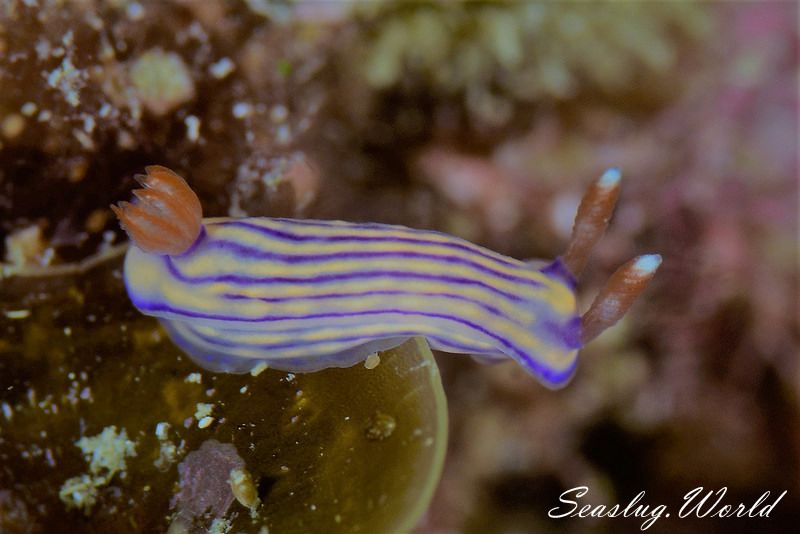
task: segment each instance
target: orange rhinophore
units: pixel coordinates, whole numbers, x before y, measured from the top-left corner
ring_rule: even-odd
[[[655,274],[662,261],[661,255],[656,254],[648,254],[634,258],[619,268],[609,279],[606,285],[596,297],[589,309],[582,317],[581,340],[585,344],[597,337],[598,335],[621,319]]]
[[[182,177],[162,166],[149,166],[145,168],[147,175],[135,175],[136,180],[145,188],[134,190],[135,199],[133,203],[123,202],[110,206],[120,221],[121,225],[135,245],[145,252],[164,255],[175,255],[183,253],[195,242],[201,230],[202,209],[199,199]]]
[[[621,319],[652,278],[661,263],[661,256],[657,254],[648,254],[637,257],[620,267],[610,278],[606,285],[596,297],[589,309],[581,318],[581,343],[585,345]],[[576,279],[583,270],[594,246],[603,235],[610,219],[619,194],[621,174],[618,168],[610,168],[586,191],[577,212],[570,242],[566,251],[562,258],[564,265]]]
[[[577,278],[583,270],[594,246],[604,233],[619,195],[619,189],[621,174],[618,168],[610,168],[587,190],[581,202],[576,215],[571,238],[568,248],[562,258],[567,268]]]

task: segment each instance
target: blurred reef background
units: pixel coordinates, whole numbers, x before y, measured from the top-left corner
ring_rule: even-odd
[[[119,277],[123,235],[107,205],[127,198],[145,164],[166,165],[185,177],[201,197],[206,216],[282,216],[396,223],[448,232],[519,258],[558,256],[566,244],[577,203],[588,183],[609,166],[621,166],[624,183],[617,211],[579,286],[584,309],[615,267],[636,254],[657,251],[665,260],[653,283],[625,320],[583,350],[577,376],[563,391],[548,392],[513,363],[485,367],[461,356],[437,355],[450,419],[444,474],[415,532],[638,532],[637,519],[548,519],[547,513],[564,490],[586,484],[594,504],[625,503],[645,489],[647,502],[677,507],[692,487],[728,488],[728,502],[751,502],[764,491],[789,491],[768,521],[663,518],[653,528],[684,532],[789,532],[800,522],[800,312],[798,280],[798,4],[791,2],[294,2],[214,0],[0,0],[0,480],[0,532],[90,532],[214,528],[257,532],[273,518],[272,533],[324,524],[332,532],[354,530],[409,492],[429,497],[444,447],[438,373],[401,376],[419,395],[413,403],[393,403],[405,393],[390,387],[389,355],[378,368],[336,371],[335,387],[310,374],[299,387],[277,371],[245,378],[199,373],[172,348],[155,321],[139,316],[130,305]],[[382,477],[373,502],[316,524],[308,494],[293,500],[286,496],[301,485],[311,446],[359,446],[357,459],[374,459],[373,468],[353,471],[353,486]],[[244,466],[255,479],[214,497],[192,495],[201,452],[220,473]],[[371,383],[388,384],[367,394],[357,424],[324,422],[325,413],[343,414],[342,390]],[[324,488],[338,473],[320,459],[313,482]],[[117,464],[92,459],[92,440],[104,441]],[[300,523],[280,530],[280,510],[301,510]],[[392,473],[412,473],[415,465],[429,473],[391,487]],[[415,521],[421,511],[417,501],[402,508]],[[241,400],[247,383],[260,409]],[[212,503],[205,512],[191,511],[190,500]],[[350,431],[360,440],[325,442]],[[298,408],[297,390],[316,399]],[[415,345],[408,357],[426,359],[425,349]],[[258,519],[246,509],[262,502]],[[286,456],[297,463],[282,473]],[[267,425],[256,437],[251,425]]]

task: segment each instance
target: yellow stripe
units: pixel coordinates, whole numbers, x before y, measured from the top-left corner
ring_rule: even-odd
[[[463,240],[436,233],[415,234],[409,231],[395,230],[376,230],[350,225],[342,228],[322,229],[327,231],[313,232],[314,229],[291,225],[278,225],[276,221],[260,218],[247,220],[250,225],[255,223],[265,228],[313,237],[336,236],[379,237],[388,239],[409,238],[433,241],[433,244],[418,244],[383,242],[292,242],[259,234],[255,232],[233,226],[205,225],[209,234],[215,238],[233,241],[261,250],[284,254],[302,255],[307,254],[331,254],[356,251],[373,252],[407,252],[412,251],[441,256],[459,257],[498,272],[545,284],[551,281],[546,275],[526,267],[525,263],[515,259],[506,257]],[[443,245],[455,243],[469,248],[474,254],[460,250],[438,245],[436,243]],[[304,264],[286,266],[290,269]],[[496,259],[487,258],[479,254],[484,254]],[[387,260],[395,262],[399,260]]]
[[[552,369],[562,369],[572,363],[575,351],[566,351],[555,342],[552,346],[536,335],[539,330],[535,309],[540,306],[555,320],[571,318],[576,313],[574,292],[563,283],[525,265],[464,241],[439,234],[414,232],[401,227],[370,229],[340,222],[333,227],[307,227],[266,219],[249,219],[249,223],[298,235],[319,236],[372,236],[390,239],[407,238],[428,240],[434,244],[352,242],[348,243],[289,242],[245,230],[206,223],[209,240],[224,239],[262,250],[291,255],[324,254],[355,251],[399,253],[413,251],[441,257],[460,258],[496,272],[540,283],[542,288],[502,279],[497,274],[485,274],[476,267],[449,264],[436,259],[356,259],[294,264],[234,257],[224,251],[199,248],[191,255],[172,259],[184,275],[194,277],[227,274],[267,279],[272,277],[311,278],[323,275],[389,270],[432,276],[451,276],[484,283],[488,288],[426,280],[358,277],[345,281],[316,283],[310,282],[268,283],[251,286],[221,282],[184,284],[163,272],[162,261],[141,260],[125,267],[129,282],[134,279],[134,286],[156,287],[161,300],[174,307],[198,313],[255,319],[267,315],[290,315],[299,318],[278,323],[249,323],[186,320],[199,332],[224,339],[264,343],[286,341],[322,341],[326,351],[316,346],[312,353],[338,352],[352,346],[351,342],[336,342],[339,337],[392,337],[403,330],[450,340],[454,343],[500,351],[507,350],[481,333],[443,319],[419,317],[303,319],[308,315],[336,311],[346,313],[392,308],[411,312],[444,314],[470,321],[503,338]],[[252,297],[289,298],[308,297],[333,293],[364,292],[400,289],[413,293],[431,293],[435,296],[356,296],[314,301],[291,300],[284,303],[221,299],[220,294],[228,293]],[[507,318],[496,317],[476,304],[441,297],[442,293],[457,294],[499,309]],[[276,357],[306,356],[309,351],[301,347],[290,350],[278,349]],[[272,354],[241,348],[252,358],[272,358]],[[490,287],[520,297],[524,302],[517,302],[492,292]],[[310,328],[311,332],[280,333],[291,326]],[[468,247],[468,251],[446,248],[448,242]],[[223,329],[240,328],[249,331],[235,334]],[[357,324],[362,319],[375,324]]]
[[[237,294],[255,298],[294,298],[345,292],[363,292],[402,289],[411,293],[431,293],[438,295],[445,293],[458,294],[496,308],[503,313],[523,323],[528,323],[535,318],[533,311],[481,288],[469,286],[457,287],[444,283],[427,281],[405,280],[400,288],[395,280],[389,277],[381,279],[355,279],[333,285],[320,286],[312,284],[270,284],[258,287],[249,287],[223,282],[189,287],[171,280],[161,286],[162,298],[172,306],[204,313],[254,318],[267,313],[283,314],[283,309],[295,306],[309,309],[326,307],[326,301],[291,301],[279,303],[223,299],[222,294]],[[420,305],[424,305],[426,297],[420,295],[405,297],[387,297],[378,295],[371,297],[344,297],[359,300],[374,299],[385,307],[387,299],[404,298],[415,298]],[[450,301],[450,307],[459,310],[470,303],[460,301]],[[344,299],[336,298],[328,302],[339,304]]]
[[[343,336],[342,328],[335,326],[321,326],[309,332],[297,333],[286,333],[242,332],[220,331],[216,327],[200,326],[194,326],[195,330],[206,336],[230,341],[232,340],[250,344],[268,344],[301,341],[305,342],[320,341],[334,341]],[[389,325],[385,324],[369,324],[361,325],[357,328],[347,329],[346,337],[360,337],[369,338],[394,337],[398,332],[410,331],[419,332],[419,335],[426,335],[441,336],[441,332],[430,323],[419,320],[418,322],[394,322]],[[468,345],[482,345],[487,348],[494,347],[493,345],[459,333],[450,332],[447,337],[457,343]]]
[[[358,324],[358,321],[369,321],[368,317],[341,317],[308,319],[301,312],[295,320],[287,320],[276,323],[261,323],[258,329],[241,333],[241,338],[251,343],[266,343],[284,341],[318,341],[340,337],[345,333],[347,337],[355,336],[362,337],[373,335],[380,337],[390,337],[397,331],[417,331],[421,334],[428,334],[453,340],[468,345],[489,343],[501,350],[497,342],[470,328],[442,318],[412,318],[401,316],[372,319],[380,322],[371,324]],[[548,347],[534,333],[533,325],[527,326],[485,314],[474,309],[459,308],[457,313],[449,312],[453,317],[470,321],[495,334],[504,338],[525,352],[546,354]],[[376,304],[373,308],[360,299],[352,298],[347,304],[343,303],[337,310],[344,313],[386,309],[387,304],[384,299],[376,299]],[[392,307],[401,311],[443,313],[442,309],[435,309],[427,303],[413,302],[395,302]],[[197,325],[198,331],[206,331],[215,335],[217,328]],[[282,334],[283,329],[308,328],[310,332],[291,332]],[[319,310],[306,310],[310,313],[325,313]],[[236,329],[236,324],[232,322],[226,325]],[[230,333],[222,332],[221,337],[226,337]],[[216,313],[225,313],[221,309]],[[465,335],[458,332],[470,332]]]

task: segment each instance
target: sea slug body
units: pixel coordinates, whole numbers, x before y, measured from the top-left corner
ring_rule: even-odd
[[[576,308],[575,277],[560,258],[540,269],[466,241],[437,232],[384,224],[268,218],[201,218],[194,209],[196,196],[181,178],[160,166],[147,169],[168,181],[162,186],[170,199],[183,198],[189,209],[181,210],[159,201],[158,195],[136,195],[145,206],[126,204],[115,211],[134,242],[125,259],[125,283],[132,302],[142,313],[158,317],[175,343],[203,367],[223,372],[248,372],[258,364],[293,372],[308,372],[331,367],[347,367],[363,361],[374,352],[394,347],[411,336],[424,335],[435,350],[475,355],[491,361],[512,358],[550,387],[562,386],[573,374],[581,341],[581,318]],[[187,239],[194,229],[176,233],[175,217],[164,220],[164,231],[159,231],[158,215],[170,212],[196,213],[199,231],[193,239]],[[146,177],[147,192],[159,192]],[[146,218],[147,232],[141,232],[140,218]],[[170,246],[168,234],[181,244]]]

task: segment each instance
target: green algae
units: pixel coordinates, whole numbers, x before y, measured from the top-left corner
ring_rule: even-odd
[[[119,259],[112,259],[80,272],[55,276],[13,277],[0,280],[0,488],[0,530],[48,531],[57,528],[87,532],[116,531],[166,531],[177,513],[176,494],[193,484],[216,484],[215,492],[229,496],[228,473],[203,472],[179,479],[178,464],[210,439],[234,447],[257,491],[260,504],[254,512],[229,498],[226,513],[193,515],[189,531],[199,531],[224,518],[235,532],[258,532],[264,525],[272,532],[403,532],[412,528],[427,507],[441,471],[447,435],[446,405],[436,364],[424,339],[413,339],[394,350],[381,353],[379,364],[371,370],[362,365],[298,375],[266,369],[256,376],[215,374],[199,369],[172,344],[154,319],[140,315],[129,303],[121,280]],[[125,457],[125,468],[92,487],[92,507],[64,503],[64,485],[91,472],[85,450],[76,445],[113,427],[126,434],[136,455]]]

